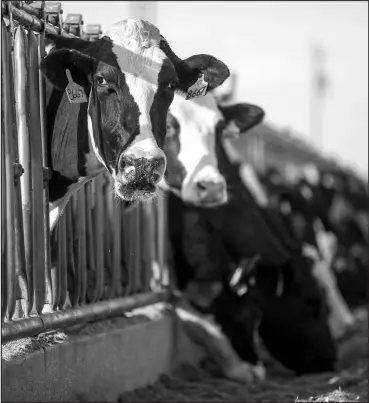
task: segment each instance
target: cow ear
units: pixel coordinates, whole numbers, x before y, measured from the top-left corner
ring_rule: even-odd
[[[204,54],[198,54],[200,55],[195,55],[188,58],[179,63],[176,67],[177,72],[180,82],[180,89],[186,91],[195,83],[202,73],[204,76],[204,81],[208,83],[208,91],[211,91],[219,86],[229,77],[230,73],[229,69],[224,63],[212,56]]]
[[[41,62],[40,67],[42,72],[53,85],[60,90],[64,91],[68,84],[68,79],[66,74],[66,70],[69,69],[73,80],[79,85],[84,86],[88,81],[88,75],[93,71],[94,59],[83,53],[74,49],[61,49],[57,50],[52,50]]]
[[[265,113],[263,109],[255,105],[244,103],[237,104],[226,106],[218,106],[222,113],[224,117],[226,125],[222,135],[226,138],[238,138],[240,134],[247,131],[258,124],[264,119]]]

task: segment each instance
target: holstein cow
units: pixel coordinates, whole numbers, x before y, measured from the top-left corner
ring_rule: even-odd
[[[201,54],[182,60],[176,56],[157,27],[147,21],[136,19],[127,19],[112,25],[101,39],[91,43],[82,39],[47,35],[52,44],[47,55],[41,62],[41,70],[47,78],[47,109],[48,149],[52,177],[49,183],[50,205],[50,227],[53,229],[70,196],[89,180],[108,170],[113,178],[115,193],[122,199],[128,201],[143,200],[155,196],[166,169],[166,159],[163,149],[165,138],[167,112],[176,90],[195,97],[199,91],[192,88],[200,82],[202,89],[210,91],[220,85],[230,75],[227,66],[212,56]]]
[[[168,115],[168,123],[165,147],[168,163],[166,177],[172,191],[168,205],[170,238],[173,248],[173,261],[179,288],[187,291],[189,298],[197,309],[208,312],[210,302],[217,297],[211,311],[224,333],[228,336],[234,332],[234,327],[224,314],[224,307],[222,301],[234,300],[232,290],[237,289],[237,281],[230,280],[232,276],[224,272],[220,266],[230,264],[222,243],[216,244],[220,239],[215,232],[212,237],[203,226],[202,216],[198,210],[211,208],[226,202],[228,197],[225,180],[218,170],[215,152],[215,136],[216,132],[221,136],[230,136],[250,128],[262,120],[264,113],[259,107],[247,104],[239,104],[223,113],[217,106],[214,98],[210,95],[187,102],[181,97],[176,95]],[[210,349],[212,357],[240,357],[243,361],[234,359],[217,360],[224,375],[233,379],[264,379],[264,369],[254,348],[254,331],[258,319],[258,315],[250,315],[249,320],[239,325],[242,330],[247,329],[247,341],[251,341],[248,346],[244,337],[241,343],[234,345],[235,339],[230,338],[231,347],[224,342],[224,335],[218,332],[215,343],[214,332],[208,332],[202,343],[209,351],[209,345],[218,347],[216,351]],[[192,275],[191,270],[196,266],[196,275]],[[182,241],[187,254],[183,256]],[[202,318],[203,323],[209,323],[209,319]],[[195,333],[194,338],[199,340],[199,335]],[[223,286],[221,281],[227,276]],[[258,305],[250,303],[250,308]],[[248,293],[245,300],[250,300]]]
[[[273,183],[268,187],[268,181],[264,178],[264,184],[267,185],[268,195],[275,203],[274,208],[280,211],[286,225],[290,229],[293,236],[303,245],[302,249],[302,253],[314,260],[313,274],[316,278],[321,286],[324,290],[329,311],[329,323],[332,334],[335,339],[343,337],[354,324],[354,318],[349,309],[338,288],[335,276],[332,270],[332,264],[336,252],[337,242],[333,233],[327,232],[312,203],[313,199],[313,193],[309,186],[304,182],[298,184],[294,186],[288,186],[282,183]]]
[[[242,182],[239,172],[239,165],[231,162],[225,149],[227,142],[224,138],[243,132],[261,119],[263,115],[262,109],[246,104],[236,105],[219,108],[211,95],[186,104],[181,100],[174,100],[170,112],[177,121],[177,136],[169,136],[167,142],[177,142],[178,159],[173,167],[168,166],[168,181],[180,190],[176,192],[185,204],[178,209],[178,200],[174,203],[169,203],[169,215],[175,217],[170,223],[171,239],[177,246],[175,266],[182,287],[192,288],[187,279],[192,274],[188,267],[195,263],[195,253],[186,253],[187,248],[182,245],[185,222],[180,214],[182,207],[182,217],[197,206],[206,219],[209,230],[221,237],[220,243],[226,250],[232,261],[237,263],[244,257],[260,254],[262,258],[259,274],[256,280],[264,301],[261,305],[262,313],[260,329],[264,329],[263,333],[267,346],[280,361],[299,373],[308,372],[316,372],[333,369],[336,358],[335,344],[328,329],[326,308],[318,285],[312,274],[312,260],[302,255],[301,247],[279,239],[280,233],[271,231],[269,224],[278,228],[278,223],[263,214]],[[199,236],[200,230],[194,229],[188,233],[188,238],[196,240]],[[249,340],[249,332],[233,336]],[[218,243],[213,243],[214,256],[218,253],[220,248]],[[214,287],[208,293],[208,300],[215,296]],[[251,306],[243,306],[245,318]],[[201,301],[201,291],[197,291],[201,306],[207,301]],[[196,277],[199,265],[191,268]],[[239,345],[234,338],[232,345]],[[218,280],[215,273],[213,279]]]

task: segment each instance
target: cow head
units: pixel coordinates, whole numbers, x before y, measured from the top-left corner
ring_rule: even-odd
[[[116,194],[124,200],[142,200],[153,196],[166,168],[166,159],[163,149],[166,131],[166,116],[175,91],[186,92],[197,80],[201,74],[208,84],[208,90],[216,89],[229,75],[229,70],[223,63],[211,56],[202,54],[183,60],[177,57],[157,28],[146,20],[128,19],[117,23],[110,27],[104,37],[94,42],[90,42],[77,38],[53,37],[55,46],[41,62],[41,70],[57,89],[64,91],[68,85],[67,70],[75,83],[83,88],[86,98],[86,104],[74,105],[86,113],[90,144],[95,154],[94,163],[99,167],[108,169],[114,180]]]
[[[216,153],[216,137],[220,136],[224,139],[236,137],[262,121],[264,114],[263,110],[255,105],[247,104],[237,104],[219,108],[212,93],[205,96],[188,101],[180,95],[175,96],[168,115],[167,126],[168,137],[165,149],[173,164],[168,164],[167,177],[170,186],[178,189],[184,202],[204,207],[218,206],[227,202],[227,191],[225,179],[219,171]]]

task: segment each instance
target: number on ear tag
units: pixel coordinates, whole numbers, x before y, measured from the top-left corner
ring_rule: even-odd
[[[66,88],[66,93],[68,97],[70,103],[83,103],[87,102],[87,98],[83,88],[74,82],[71,76],[70,70],[66,68],[66,73],[69,83],[67,87]]]
[[[204,75],[202,74],[198,79],[188,90],[186,96],[186,100],[187,100],[202,96],[205,96],[207,92],[208,84],[204,79]]]

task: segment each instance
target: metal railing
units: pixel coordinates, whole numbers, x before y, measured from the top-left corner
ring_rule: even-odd
[[[85,321],[116,315],[126,310],[164,300],[168,297],[164,286],[168,284],[166,253],[166,211],[165,200],[161,199],[151,203],[139,204],[127,208],[113,196],[111,179],[108,174],[104,174],[87,184],[72,197],[51,236],[49,230],[48,181],[50,177],[47,156],[47,139],[45,93],[45,81],[39,69],[40,60],[45,54],[45,33],[73,36],[63,29],[62,10],[55,4],[48,10],[44,2],[35,2],[36,8],[21,2],[2,2],[2,63],[1,192],[1,296],[2,340],[7,341],[27,336],[33,336],[45,331]]]

